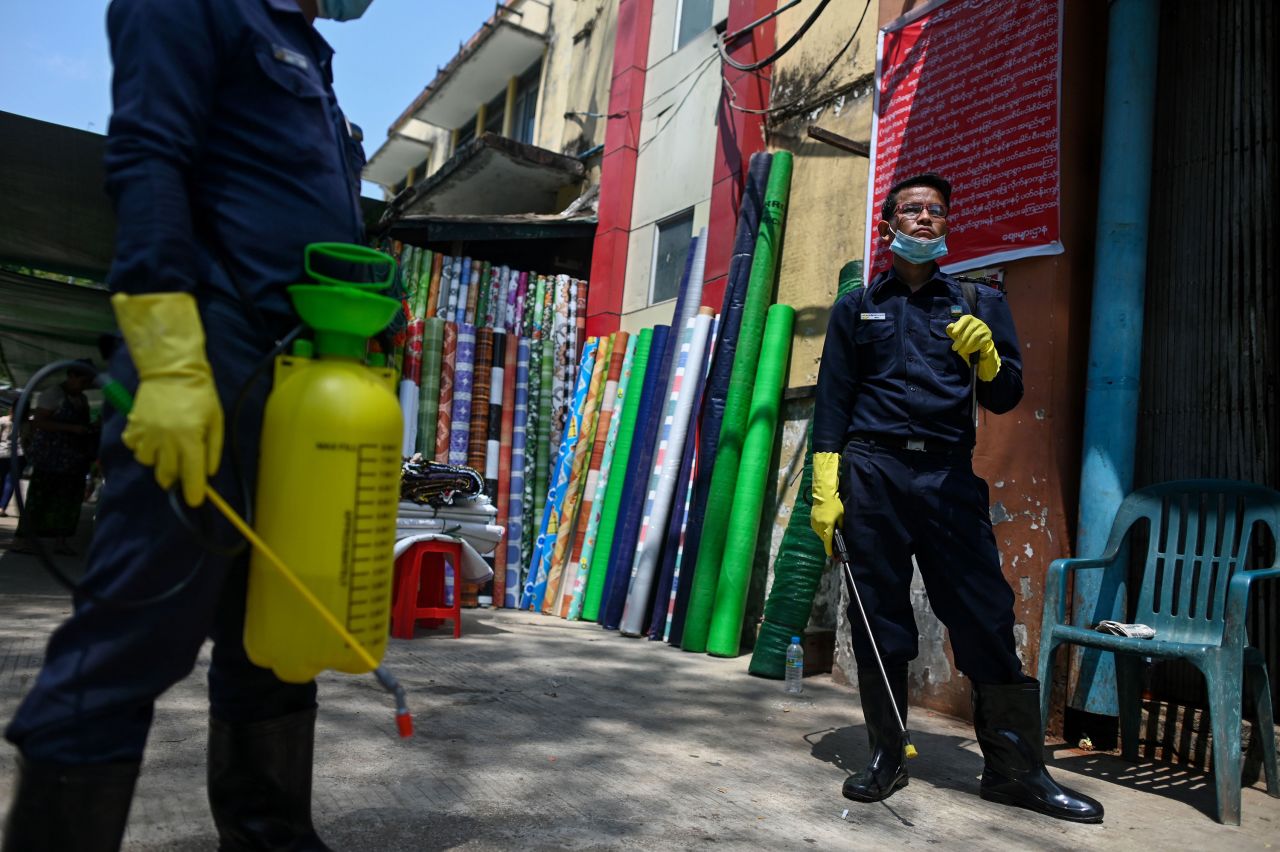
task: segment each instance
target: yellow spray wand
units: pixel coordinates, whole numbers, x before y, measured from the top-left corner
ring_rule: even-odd
[[[404,689],[389,671],[385,669],[342,624],[267,544],[210,484],[206,484],[205,495],[221,513],[267,560],[334,632],[353,649],[362,662],[370,668],[381,685],[394,696],[397,705],[396,716],[397,729],[401,737],[413,736],[412,716],[408,708]],[[133,400],[127,389],[116,380],[105,374],[99,374],[97,382],[108,402],[126,416],[132,408]]]

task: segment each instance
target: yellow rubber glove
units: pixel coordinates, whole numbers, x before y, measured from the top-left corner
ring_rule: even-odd
[[[823,452],[813,454],[813,470],[811,526],[822,540],[828,556],[832,556],[832,542],[835,528],[842,522],[844,509],[838,493],[840,454],[832,452]]]
[[[987,324],[972,314],[963,316],[946,327],[946,332],[954,341],[952,349],[967,360],[974,353],[978,353],[977,375],[980,380],[989,382],[999,373],[1001,361],[992,339],[990,328]]]
[[[223,444],[223,414],[205,352],[205,337],[194,297],[185,293],[158,293],[134,296],[119,294],[112,297],[112,307],[141,380],[122,440],[141,464],[155,467],[155,478],[165,490],[181,478],[184,500],[191,506],[199,506],[205,498],[206,478],[217,472]]]

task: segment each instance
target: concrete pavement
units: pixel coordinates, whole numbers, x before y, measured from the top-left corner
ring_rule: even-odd
[[[865,849],[878,848],[1087,849],[1266,849],[1276,842],[1280,804],[1256,787],[1244,792],[1242,828],[1220,826],[1212,818],[1212,778],[1168,764],[1131,765],[1109,754],[1053,749],[1051,764],[1058,778],[1103,801],[1108,815],[1102,826],[1073,825],[980,801],[976,793],[982,762],[969,725],[915,708],[909,721],[919,753],[909,786],[883,804],[857,805],[839,796],[840,783],[867,757],[865,734],[854,693],[825,676],[806,679],[802,697],[784,696],[781,683],[747,676],[747,659],[719,660],[543,616],[507,611],[467,610],[462,640],[446,628],[391,642],[386,661],[409,691],[419,733],[410,741],[396,739],[391,702],[370,676],[322,675],[314,802],[317,827],[335,850],[682,849]],[[193,672],[160,700],[125,844],[126,850],[213,850],[216,846],[204,792],[207,647]],[[0,550],[0,716],[7,720],[37,671],[48,634],[69,609],[67,597],[26,557]],[[0,745],[0,813],[7,809],[13,781],[12,747]],[[1,519],[0,548],[6,545],[12,521]]]

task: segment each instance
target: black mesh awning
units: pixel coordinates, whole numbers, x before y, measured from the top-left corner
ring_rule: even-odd
[[[105,137],[100,135],[0,111],[0,233],[0,262],[104,281],[112,258],[115,217],[104,189],[103,157]]]

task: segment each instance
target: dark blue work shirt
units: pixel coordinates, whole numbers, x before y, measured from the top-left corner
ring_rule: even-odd
[[[114,66],[112,114],[106,147],[106,184],[117,212],[116,253],[107,283],[120,292],[188,291],[203,301],[218,296],[251,303],[246,312],[263,314],[273,326],[293,315],[284,287],[304,280],[303,248],[316,241],[361,242],[364,233],[358,193],[363,153],[337,103],[332,84],[332,49],[305,19],[295,0],[112,0],[107,20]]]
[[[837,302],[829,321],[819,373],[813,431],[813,452],[840,452],[854,435],[900,439],[920,439],[961,449],[972,447],[975,439],[971,402],[972,367],[954,351],[945,327],[970,309],[957,280],[936,270],[934,276],[914,293],[890,271],[878,275],[869,286],[852,291]],[[1023,398],[1020,350],[1012,317],[1002,292],[979,284],[975,314],[989,326],[1002,364],[992,382],[977,381],[977,401],[996,414],[1008,412]]]

